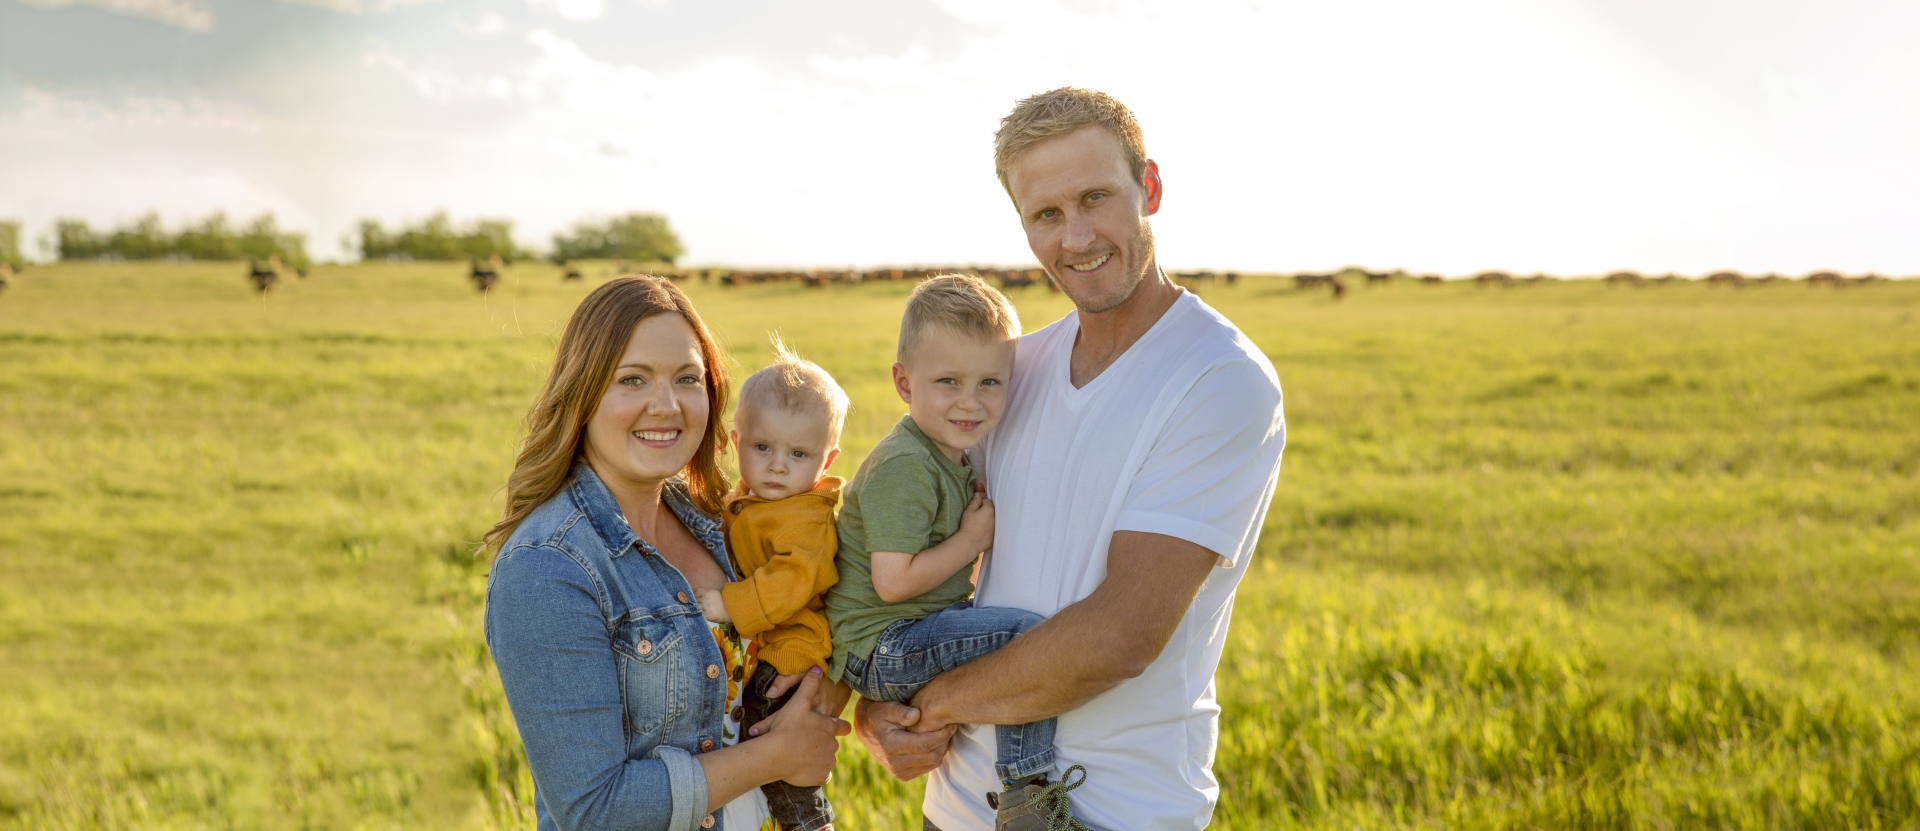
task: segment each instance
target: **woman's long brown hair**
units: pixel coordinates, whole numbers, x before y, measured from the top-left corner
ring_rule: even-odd
[[[709,407],[705,436],[683,473],[694,504],[708,514],[718,514],[728,487],[718,465],[727,438],[721,422],[728,403],[729,384],[719,347],[686,296],[667,279],[648,275],[617,277],[594,290],[576,308],[561,339],[547,383],[526,418],[527,436],[508,481],[505,514],[482,538],[482,551],[500,548],[523,520],[567,485],[575,462],[584,451],[586,426],[604,394],[636,326],[644,319],[661,314],[676,313],[690,325],[698,341],[706,369],[706,391]]]

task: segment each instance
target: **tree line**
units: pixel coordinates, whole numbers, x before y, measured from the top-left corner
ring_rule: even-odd
[[[95,231],[86,221],[75,219],[56,220],[54,238],[60,260],[143,260],[166,259],[204,260],[273,259],[303,271],[309,266],[305,233],[281,231],[272,213],[266,213],[236,228],[223,211],[217,213],[174,232],[164,228],[157,213],[148,213],[125,226],[105,231]]]
[[[159,259],[222,260],[278,258],[280,262],[304,271],[309,264],[305,234],[281,231],[272,213],[264,214],[241,226],[234,226],[223,211],[173,232],[164,227],[157,213],[149,213],[124,226],[98,232],[82,219],[58,219],[53,238],[60,260],[150,260]],[[508,261],[535,256],[513,241],[511,219],[483,218],[457,225],[445,212],[438,212],[418,222],[390,229],[377,220],[365,218],[358,223],[357,237],[343,240],[366,260],[434,261],[501,258]],[[553,236],[549,258],[556,261],[623,258],[635,262],[675,262],[685,250],[664,216],[648,213],[629,213],[603,221],[583,220]],[[20,266],[19,222],[0,220],[0,261]]]

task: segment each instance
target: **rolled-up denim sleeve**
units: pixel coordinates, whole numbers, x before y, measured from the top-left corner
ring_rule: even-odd
[[[643,760],[628,759],[621,690],[610,638],[594,583],[585,570],[562,551],[544,547],[514,548],[496,560],[490,580],[486,613],[487,639],[527,755],[538,796],[559,827],[573,831],[694,831],[705,814],[709,795],[702,767],[689,753],[663,745]]]

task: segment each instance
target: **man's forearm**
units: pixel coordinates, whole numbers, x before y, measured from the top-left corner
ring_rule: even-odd
[[[1162,652],[1218,559],[1211,551],[1189,542],[1157,534],[1117,531],[1110,546],[1107,577],[1091,596],[1067,607],[996,652],[937,677],[912,700],[922,712],[921,727],[955,723],[1024,724],[1066,713],[1144,671]]]
[[[921,726],[943,726],[949,724],[1026,724],[1070,711],[1137,674],[1111,660],[1098,660],[1105,615],[1076,603],[1013,641],[999,651],[938,676],[914,698],[912,704],[922,711]]]

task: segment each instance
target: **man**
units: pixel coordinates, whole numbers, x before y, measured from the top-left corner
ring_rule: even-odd
[[[977,604],[1025,608],[1050,618],[997,652],[938,677],[907,705],[861,701],[856,722],[862,742],[902,780],[932,771],[924,806],[927,829],[987,831],[997,820],[984,795],[996,790],[992,726],[1058,717],[1058,766],[1084,765],[1088,776],[1069,798],[1074,816],[1094,829],[1199,829],[1209,822],[1219,790],[1211,769],[1218,730],[1212,678],[1225,641],[1233,594],[1250,558],[1277,480],[1284,435],[1280,388],[1270,363],[1234,326],[1167,278],[1157,264],[1149,219],[1159,208],[1164,187],[1130,111],[1106,94],[1065,87],[1021,101],[996,133],[996,167],[1034,253],[1078,310],[1019,343],[1007,415],[975,454],[997,509],[995,548],[979,580]]]

